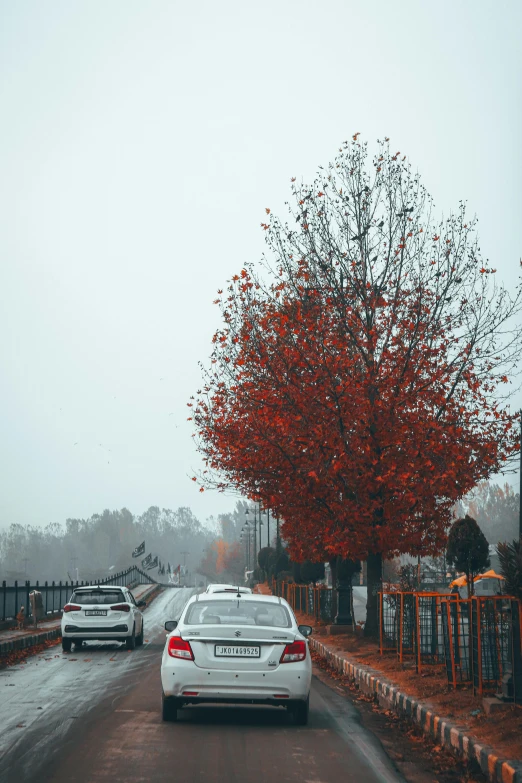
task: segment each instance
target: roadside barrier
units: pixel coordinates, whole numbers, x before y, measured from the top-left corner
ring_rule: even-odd
[[[522,704],[522,601],[508,596],[462,598],[457,594],[405,591],[390,586],[379,593],[379,654],[394,653],[401,664],[409,659],[414,661],[417,673],[427,666],[437,665],[444,668],[449,686],[456,688],[462,684],[472,684],[475,694],[494,694],[501,691],[504,679],[509,678],[509,693],[516,703]],[[295,611],[304,612],[318,621],[333,622],[335,613],[333,589],[322,586],[301,585],[273,579],[271,592],[286,599]]]
[[[475,694],[494,694],[500,692],[506,675],[510,677],[511,695],[517,703],[522,703],[522,648],[519,629],[522,625],[522,601],[508,596],[475,596],[465,599],[456,594],[421,593],[387,590],[379,593],[379,653],[394,652],[401,664],[409,657],[414,657],[417,672],[427,665],[444,665],[449,685],[455,688],[462,684],[472,684]]]
[[[73,590],[77,587],[95,584],[118,585],[133,587],[139,584],[157,583],[157,580],[136,566],[132,566],[125,571],[112,575],[101,580],[79,581],[51,582],[45,581],[42,585],[37,581],[33,584],[29,581],[20,584],[16,580],[12,586],[3,581],[0,590],[0,621],[14,620],[21,607],[24,606],[26,618],[31,616],[31,608],[29,598],[29,593],[34,590],[41,592],[44,608],[44,614],[48,615],[61,611],[64,605],[68,601]]]
[[[295,611],[301,611],[315,618],[316,621],[333,622],[334,616],[334,610],[333,593],[332,589],[325,586],[317,586],[289,583],[283,580],[277,580],[273,579],[271,584],[272,594],[285,598]]]

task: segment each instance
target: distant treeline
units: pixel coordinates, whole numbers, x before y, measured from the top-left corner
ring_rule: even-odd
[[[114,511],[106,510],[87,519],[67,519],[64,525],[55,523],[42,527],[14,524],[0,534],[0,580],[28,579],[44,581],[77,579],[90,581],[105,576],[112,571],[118,572],[133,564],[140,565],[142,558],[132,559],[132,550],[145,540],[147,554],[158,555],[163,564],[170,563],[173,568],[185,562],[190,571],[198,565],[207,549],[221,532],[215,527],[202,525],[189,508],[181,507],[174,511],[153,506],[139,516],[134,515],[126,508]],[[150,571],[154,577],[157,571]]]

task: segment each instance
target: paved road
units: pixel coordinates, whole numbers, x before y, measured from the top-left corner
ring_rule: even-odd
[[[137,783],[143,781],[187,783],[200,780],[209,783],[291,783],[345,783],[353,780],[368,783],[399,783],[404,779],[396,772],[374,736],[361,726],[355,709],[350,702],[314,676],[311,700],[311,718],[308,727],[294,727],[283,708],[218,706],[185,708],[179,723],[171,724],[161,722],[159,664],[164,642],[163,620],[177,618],[189,591],[169,590],[162,594],[146,612],[148,644],[130,653],[113,644],[91,645],[65,656],[55,650],[29,660],[27,664],[0,673],[0,727],[0,781],[32,783]]]

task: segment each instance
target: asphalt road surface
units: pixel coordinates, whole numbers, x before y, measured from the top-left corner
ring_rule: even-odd
[[[353,781],[368,783],[398,783],[403,781],[374,735],[362,726],[354,705],[318,678],[313,679],[309,726],[295,727],[282,707],[188,706],[177,723],[162,723],[160,711],[161,690],[159,668],[165,636],[163,621],[177,618],[192,591],[171,589],[159,596],[146,611],[146,645],[131,652],[111,643],[85,645],[79,650],[63,655],[60,647],[52,647],[43,654],[29,658],[26,664],[0,671],[0,783],[131,783],[146,782],[265,783],[337,783]]]

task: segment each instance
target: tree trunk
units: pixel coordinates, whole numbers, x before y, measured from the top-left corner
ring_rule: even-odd
[[[365,637],[377,637],[379,632],[379,607],[378,602],[379,598],[378,594],[382,587],[382,553],[370,554],[367,559],[367,613],[364,634]]]

